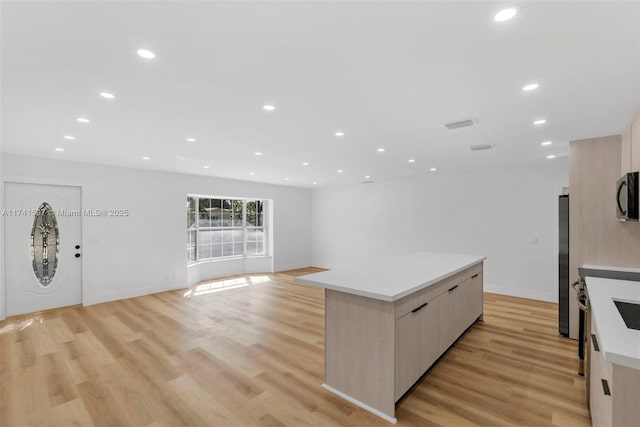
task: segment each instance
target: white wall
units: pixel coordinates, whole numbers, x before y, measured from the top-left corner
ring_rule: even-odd
[[[5,297],[4,288],[4,223],[4,217],[0,216],[0,320],[5,319],[5,305],[4,301]],[[4,209],[4,184],[0,178],[0,212]],[[0,177],[2,176],[2,161],[3,155],[1,151],[1,140],[0,143]]]
[[[187,286],[186,239],[186,197],[188,193],[212,195],[264,198],[273,200],[273,267],[275,271],[310,266],[310,190],[284,186],[268,185],[243,181],[113,167],[29,157],[4,153],[2,157],[2,182],[16,178],[28,181],[78,185],[82,187],[82,204],[85,209],[117,208],[130,209],[130,216],[110,218],[100,217],[83,217],[83,303],[89,304],[163,291]],[[232,271],[219,263],[221,275],[243,273],[244,271]],[[4,289],[0,289],[0,295],[4,296]],[[216,274],[215,268],[207,271]]]
[[[421,251],[479,254],[488,256],[485,262],[485,290],[505,294],[557,302],[558,223],[557,197],[568,184],[568,165],[565,157],[546,163],[538,169],[525,169],[453,176],[430,174],[417,179],[313,190],[312,198],[312,262],[315,267],[333,268],[367,260],[371,256],[399,254]]]

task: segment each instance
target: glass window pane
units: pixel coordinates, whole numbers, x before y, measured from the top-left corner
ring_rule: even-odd
[[[210,217],[209,213],[210,207],[210,199],[204,198],[200,198],[198,201],[198,209],[199,227],[208,227]]]
[[[222,255],[222,245],[212,245],[212,252],[211,257],[215,258],[223,256]]]
[[[243,202],[240,200],[233,200],[232,203],[232,219],[233,221],[232,226],[237,227],[242,227],[243,225]]]
[[[197,259],[196,255],[197,255],[195,246],[191,246],[187,248],[187,257],[188,261],[196,261]]]
[[[207,245],[212,243],[212,233],[214,233],[214,231],[204,230],[200,230],[197,234],[198,245]]]
[[[221,209],[222,217],[222,221],[221,226],[228,227],[232,226],[232,201],[228,199],[224,199],[223,201],[222,199],[222,211]]]
[[[211,199],[210,218],[210,222],[209,227],[218,227],[222,226],[222,216],[223,212],[222,207],[222,200],[218,199]]]
[[[187,228],[193,228],[195,223],[196,213],[196,198],[194,197],[188,197],[187,200]]]
[[[235,242],[234,245],[234,255],[236,256],[243,255],[243,242]]]
[[[224,230],[211,230],[211,242],[215,244],[221,244],[223,240],[223,236]]]
[[[199,259],[206,259],[211,257],[211,245],[207,244],[201,244],[200,246],[199,244],[197,250],[199,255]]]
[[[254,242],[247,242],[247,255],[254,255],[256,252],[256,243]]]
[[[256,218],[256,201],[251,200],[246,202],[246,214],[247,216],[246,221],[248,226],[255,226]]]

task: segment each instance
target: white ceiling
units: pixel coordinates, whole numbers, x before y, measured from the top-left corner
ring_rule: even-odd
[[[475,2],[319,2],[257,3],[155,2],[3,2],[1,27],[2,151],[97,163],[216,176],[304,187],[358,183],[367,175],[379,181],[429,173],[430,166],[443,173],[533,166],[547,161],[547,154],[566,155],[568,140],[620,133],[640,101],[640,2],[520,2],[521,11],[512,21],[494,23],[493,15],[508,3]],[[479,123],[473,127],[448,132],[443,123],[473,116]],[[144,60],[135,54],[141,46],[157,53],[156,60]],[[470,152],[469,144],[496,144],[492,151]],[[520,88],[531,81],[540,83],[540,89],[526,94]],[[117,95],[111,102],[97,96],[104,89]],[[532,120],[543,117],[549,121],[544,127],[532,126]],[[86,115],[92,122],[83,126],[74,119]],[[270,102],[277,110],[268,113],[260,107]],[[549,148],[539,146],[547,138],[554,142]],[[333,136],[337,129],[346,132],[343,138]],[[63,140],[63,134],[76,136],[74,141]],[[184,142],[189,136],[197,139],[196,143]]]

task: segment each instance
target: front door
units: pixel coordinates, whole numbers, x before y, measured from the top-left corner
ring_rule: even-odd
[[[10,316],[78,304],[82,303],[81,283],[81,191],[79,187],[12,183],[5,183],[5,208],[3,214],[5,225],[5,263],[6,315]]]

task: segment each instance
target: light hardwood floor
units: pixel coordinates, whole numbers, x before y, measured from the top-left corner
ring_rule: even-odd
[[[389,426],[386,422],[323,390],[323,290],[292,283],[293,276],[319,270],[309,268],[285,273],[241,276],[198,286],[190,292],[174,291],[87,307],[71,307],[0,321],[0,426],[181,426],[257,426]],[[576,375],[576,342],[557,336],[557,305],[485,293],[485,323],[478,323],[446,354],[396,410],[399,426],[531,425],[536,426],[589,426],[589,415],[584,395],[586,381]]]

